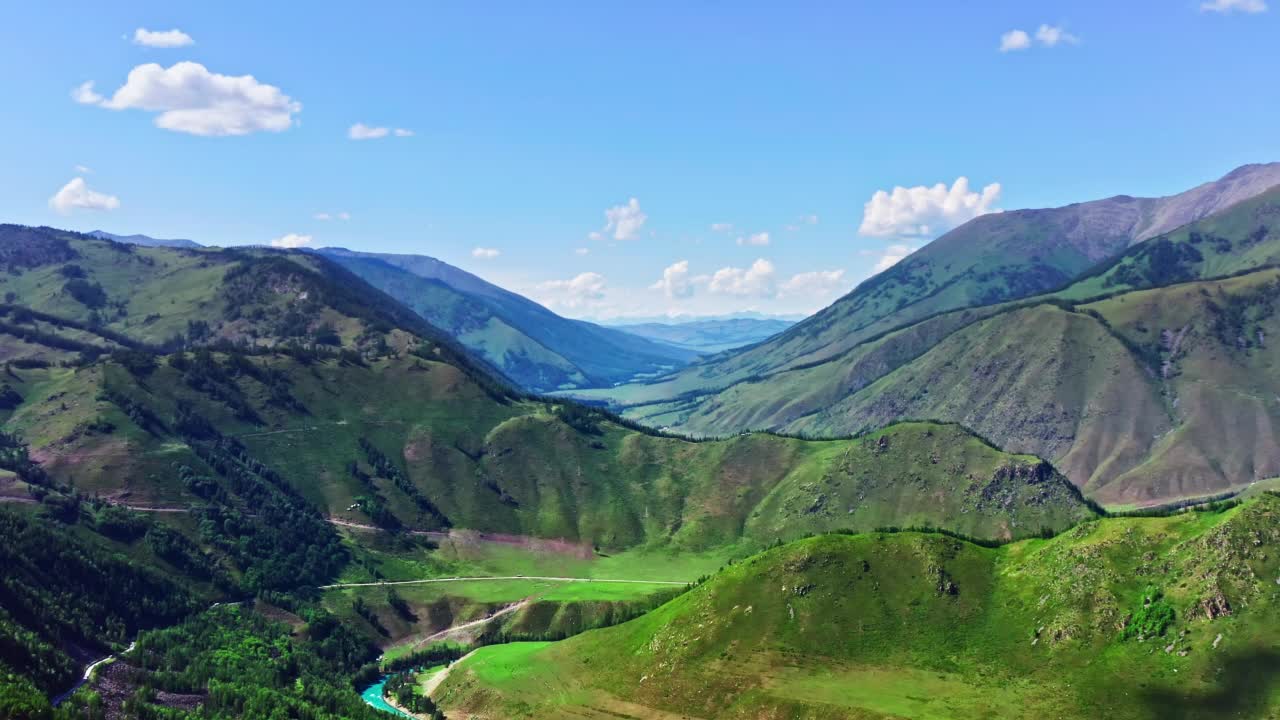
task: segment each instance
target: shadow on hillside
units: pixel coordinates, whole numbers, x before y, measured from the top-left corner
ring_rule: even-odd
[[[1280,684],[1280,651],[1269,649],[1258,649],[1252,651],[1234,654],[1221,662],[1218,686],[1202,690],[1185,690],[1177,688],[1168,688],[1147,691],[1142,701],[1153,719],[1166,720],[1215,720],[1221,718],[1261,718],[1272,693]]]

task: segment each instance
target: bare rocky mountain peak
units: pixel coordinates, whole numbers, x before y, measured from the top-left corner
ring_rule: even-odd
[[[1280,163],[1243,165],[1217,180],[1205,183],[1182,193],[1149,201],[1150,209],[1143,221],[1135,228],[1134,241],[1146,240],[1217,212],[1237,203],[1252,198],[1280,184]]]

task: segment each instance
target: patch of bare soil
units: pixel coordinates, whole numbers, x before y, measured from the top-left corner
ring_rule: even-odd
[[[535,552],[567,555],[590,560],[595,556],[592,546],[588,543],[564,539],[554,539],[496,533],[487,533],[464,530],[455,530],[448,533],[431,533],[442,537],[431,537],[438,542],[447,541],[459,546],[477,546],[487,543],[491,543],[518,548]]]
[[[127,717],[122,711],[122,706],[125,701],[132,697],[141,685],[147,673],[123,661],[117,661],[98,669],[92,687],[102,697],[107,720],[123,720]],[[203,702],[204,694],[186,694],[157,691],[153,702],[158,705],[171,708],[189,711],[196,709]]]

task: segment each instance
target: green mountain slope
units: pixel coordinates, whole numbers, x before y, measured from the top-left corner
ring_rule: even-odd
[[[192,249],[136,246],[55,229],[0,225],[0,264],[7,272],[0,280],[5,306],[27,310],[17,324],[54,325],[68,337],[101,344],[106,348],[128,345],[158,350],[223,342],[258,348],[314,344],[327,347],[370,347],[376,344],[409,342],[414,337],[453,346],[448,337],[400,304],[327,259],[309,254],[263,249]]]
[[[666,343],[582,321],[564,318],[531,301],[432,258],[422,256],[360,253],[339,249],[326,249],[319,251],[410,308],[497,367],[523,387],[540,392],[569,388],[607,386],[641,376],[668,372],[696,358],[700,350]]]
[[[692,393],[704,393],[836,357],[865,341],[945,311],[1018,299],[1057,289],[1085,271],[1124,252],[1134,244],[1212,214],[1280,185],[1280,164],[1244,166],[1216,181],[1167,198],[1118,197],[1052,209],[1013,211],[979,217],[943,235],[888,270],[869,279],[829,307],[765,343],[704,361],[656,381],[576,394],[586,398],[608,400],[619,406],[668,401]]]
[[[818,436],[862,431],[906,418],[925,418],[964,423],[1006,448],[1050,458],[1069,477],[1103,502],[1123,504],[1160,502],[1242,489],[1251,483],[1280,474],[1280,455],[1273,440],[1280,414],[1275,383],[1277,354],[1267,339],[1280,330],[1275,310],[1280,272],[1268,268],[1234,278],[1196,282],[1122,294],[1101,301],[1073,306],[1054,300],[947,314],[863,345],[837,360],[743,384],[711,397],[636,409],[635,417],[717,435],[739,422]]]
[[[730,567],[693,591],[634,621],[560,642],[486,647],[455,666],[434,698],[448,710],[479,718],[637,717],[666,718],[810,717],[815,718],[1207,718],[1266,717],[1280,709],[1278,636],[1280,618],[1274,579],[1280,571],[1280,500],[1269,495],[1232,510],[1142,519],[1110,519],[1085,524],[1050,541],[1033,540],[988,550],[942,536],[907,533],[816,537],[777,548]]]
[[[7,382],[25,401],[10,413],[4,428],[21,433],[45,468],[56,477],[74,477],[78,488],[135,504],[185,507],[202,502],[200,484],[189,476],[217,477],[201,453],[209,438],[234,438],[246,456],[264,461],[307,501],[331,516],[356,522],[434,529],[444,526],[587,541],[615,549],[655,543],[697,550],[746,540],[764,542],[817,530],[888,525],[937,525],[981,537],[1019,536],[1064,526],[1089,513],[1064,478],[1035,458],[1001,453],[954,426],[906,424],[853,440],[811,441],[760,434],[700,443],[636,432],[587,413],[531,401],[501,401],[449,364],[413,356],[372,360],[362,366],[327,360],[197,354],[166,360],[141,379],[113,361],[84,368],[14,370]],[[188,478],[172,470],[175,464],[192,468]]]

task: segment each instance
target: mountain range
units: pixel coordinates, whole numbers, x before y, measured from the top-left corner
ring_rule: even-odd
[[[639,422],[713,437],[746,429],[766,429],[827,436],[854,433],[908,417],[963,422],[1005,447],[1052,458],[1072,480],[1109,503],[1147,503],[1231,491],[1280,473],[1274,428],[1279,419],[1268,336],[1275,322],[1271,312],[1280,192],[1280,164],[1246,166],[1182,194],[1160,199],[1121,197],[1047,210],[1014,211],[980,217],[944,235],[807,320],[757,345],[711,357],[661,379],[573,395],[610,404]],[[1135,307],[1151,308],[1148,316],[1133,313]]]
[[[959,227],[811,318],[743,347],[702,356],[717,333],[764,334],[758,321],[647,328],[665,342],[567,319],[429,257],[243,247],[174,246],[45,228],[0,224],[0,716],[62,720],[86,716],[379,718],[390,700],[428,717],[907,717],[1262,717],[1275,710],[1279,485],[1280,182],[1276,166],[1249,166],[1187,193],[1163,199],[1116,198],[1051,210],[1001,213]],[[528,391],[569,386],[592,404]],[[606,388],[612,382],[666,370],[667,376]]]

